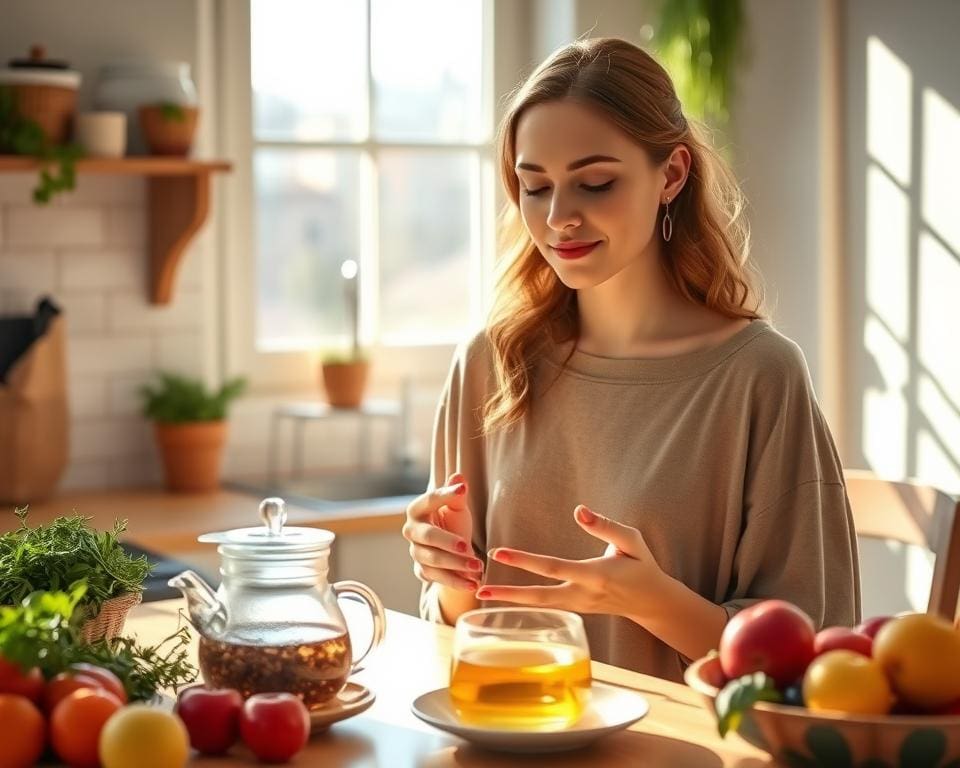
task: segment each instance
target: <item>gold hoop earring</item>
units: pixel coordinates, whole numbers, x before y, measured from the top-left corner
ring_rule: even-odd
[[[661,230],[664,241],[668,242],[671,240],[673,232],[673,224],[669,209],[669,196],[665,202],[665,210],[662,222]]]

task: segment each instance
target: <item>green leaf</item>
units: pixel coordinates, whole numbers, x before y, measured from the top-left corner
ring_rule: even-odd
[[[170,102],[165,102],[158,105],[160,110],[162,119],[168,122],[184,122],[186,119],[186,114],[183,108],[178,104]]]
[[[916,730],[909,734],[901,746],[900,755],[900,768],[936,768],[946,753],[946,738],[940,729],[925,728]]]
[[[830,726],[813,726],[808,729],[805,735],[805,740],[818,765],[831,768],[853,768],[853,757],[849,746],[840,732]]]
[[[724,738],[729,730],[737,731],[744,715],[757,701],[778,702],[782,701],[782,697],[771,678],[764,673],[759,672],[738,678],[727,683],[717,696],[715,706],[718,719],[718,731]]]
[[[140,390],[144,415],[152,420],[164,423],[180,423],[200,421],[213,421],[225,419],[229,403],[240,395],[246,389],[246,380],[240,377],[227,381],[218,391],[209,391],[200,380],[186,377],[171,373],[161,372],[157,384],[143,386]]]

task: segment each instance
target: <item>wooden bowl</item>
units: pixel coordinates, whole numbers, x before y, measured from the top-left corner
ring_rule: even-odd
[[[960,762],[960,715],[895,715],[869,716],[813,712],[803,707],[760,702],[744,715],[738,733],[748,742],[769,753],[785,766],[800,768],[911,768],[925,766],[932,768],[952,768]],[[715,715],[715,699],[724,681],[718,657],[708,656],[693,663],[685,672],[685,682],[700,694],[708,710]]]

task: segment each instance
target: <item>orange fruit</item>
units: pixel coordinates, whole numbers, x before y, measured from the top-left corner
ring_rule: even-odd
[[[852,714],[879,715],[888,713],[895,700],[890,685],[880,665],[872,659],[851,650],[840,649],[827,652],[816,658],[807,669],[803,682],[803,698],[808,708],[817,711],[833,711]]]
[[[883,626],[874,638],[873,657],[883,668],[896,694],[908,704],[927,710],[943,707],[960,698],[960,634],[949,622],[935,615],[921,614],[909,614],[894,618]]]

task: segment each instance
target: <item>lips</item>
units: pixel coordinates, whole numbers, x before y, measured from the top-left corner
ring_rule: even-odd
[[[563,243],[551,246],[552,250],[556,253],[559,258],[566,260],[573,260],[581,258],[590,253],[596,246],[600,244],[600,241],[590,242],[578,242]]]

